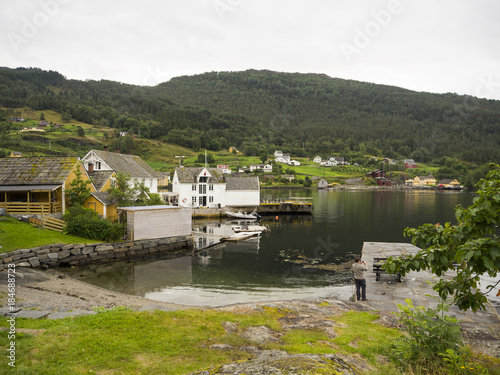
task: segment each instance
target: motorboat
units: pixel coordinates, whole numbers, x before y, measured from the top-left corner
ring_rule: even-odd
[[[225,214],[230,217],[240,219],[247,219],[255,220],[260,219],[260,215],[256,212],[254,211],[250,213],[243,212],[239,211],[238,212],[226,211]]]
[[[235,233],[246,232],[265,232],[270,231],[270,230],[269,226],[253,225],[234,225],[233,224],[232,229]]]

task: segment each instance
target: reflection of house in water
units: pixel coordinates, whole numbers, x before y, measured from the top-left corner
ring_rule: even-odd
[[[245,253],[258,254],[260,246],[260,237],[254,237],[238,242],[227,242],[225,247],[224,252],[237,253]]]

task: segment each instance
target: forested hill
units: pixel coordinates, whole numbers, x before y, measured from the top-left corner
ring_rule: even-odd
[[[410,157],[423,162],[442,156],[456,157],[468,161],[479,163],[500,162],[500,101],[481,99],[453,94],[439,94],[421,93],[394,87],[332,78],[325,75],[281,73],[266,71],[224,72],[178,77],[154,87],[143,87],[107,81],[82,81],[68,80],[58,73],[31,69],[14,69],[0,68],[0,107],[30,107],[38,110],[51,109],[81,121],[119,128],[153,138],[163,138],[170,142],[193,148],[207,148],[215,151],[232,146],[254,152],[269,151],[277,147],[298,156],[311,156],[318,153],[325,155],[335,152],[349,153],[354,151],[390,157]]]

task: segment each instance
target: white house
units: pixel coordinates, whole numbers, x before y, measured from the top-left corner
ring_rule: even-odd
[[[322,160],[320,163],[321,166],[329,167],[334,166],[334,162],[333,162],[329,160]],[[336,163],[335,165],[337,165]]]
[[[119,172],[130,175],[132,185],[133,184],[144,182],[144,185],[148,188],[151,193],[158,193],[158,181],[162,177],[138,156],[133,155],[129,155],[98,150],[91,150],[82,158],[82,162],[87,172],[95,181],[106,180],[112,177],[113,173]]]
[[[287,163],[291,158],[289,154],[283,154],[282,158],[283,156],[283,159],[285,159]]]
[[[221,170],[223,174],[224,173],[227,174],[231,174],[231,169],[227,166],[229,165],[217,165],[217,168]]]
[[[322,161],[322,157],[318,155],[314,157],[313,162],[318,163],[320,163]]]
[[[212,168],[197,168],[177,167],[172,182],[172,192],[178,194],[178,205],[186,207],[207,207],[212,208],[230,206],[255,206],[259,205],[260,199],[260,187],[258,177],[253,176],[245,177],[224,175],[220,169]]]
[[[259,178],[255,176],[243,176],[239,177],[235,176],[226,176],[226,193],[225,202],[226,206],[258,206],[260,203],[260,189]]]
[[[287,163],[287,160],[281,156],[276,158],[275,157],[275,162],[278,163]]]
[[[189,168],[181,166],[176,168],[174,174],[172,181],[172,192],[178,194],[178,205],[186,207],[210,207],[225,206],[225,190],[226,186],[223,173],[220,169],[214,168]]]
[[[283,156],[283,152],[280,150],[275,150],[274,155],[276,157],[281,157]]]
[[[271,164],[265,164],[263,168],[263,171],[266,173],[271,173],[273,170],[273,168]]]
[[[296,166],[300,166],[301,164],[301,163],[295,160],[291,160],[287,163],[290,165]]]

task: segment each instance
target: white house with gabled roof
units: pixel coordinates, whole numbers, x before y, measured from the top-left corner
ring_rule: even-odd
[[[258,177],[251,176],[247,177],[232,176],[222,173],[221,169],[211,168],[191,168],[182,166],[176,168],[172,182],[172,192],[178,194],[178,205],[186,207],[207,207],[211,208],[231,206],[258,206],[260,201],[260,188]]]
[[[131,183],[134,184],[143,182],[146,187],[149,188],[150,193],[157,193],[159,174],[138,156],[98,150],[91,150],[82,158],[82,162],[87,172],[93,181],[99,181],[103,180],[103,187],[105,184],[105,180],[112,178],[113,173],[119,172],[130,175]],[[101,190],[96,187],[97,192]]]

